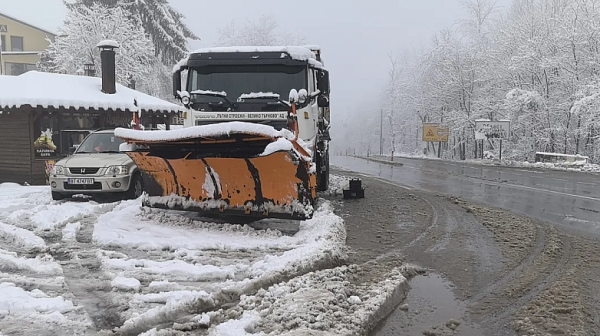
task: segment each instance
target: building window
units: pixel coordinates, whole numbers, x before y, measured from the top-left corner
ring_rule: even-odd
[[[15,63],[7,62],[5,63],[6,73],[7,75],[11,75],[16,76],[20,75],[29,71],[32,71],[37,69],[35,64]]]
[[[11,36],[11,51],[24,51],[23,37],[21,37]]]
[[[5,35],[1,34],[3,35],[0,35],[1,51],[6,51],[6,40]]]

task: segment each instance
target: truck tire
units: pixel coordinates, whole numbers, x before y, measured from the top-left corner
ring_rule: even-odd
[[[317,158],[316,162],[317,168],[317,191],[327,191],[329,187],[329,151],[327,150],[322,156],[317,153]],[[323,170],[321,169],[326,168]]]
[[[132,177],[132,179],[129,188],[125,193],[124,198],[127,199],[136,199],[140,197],[143,193],[144,191],[143,185],[143,181],[141,176],[139,173],[135,173]]]

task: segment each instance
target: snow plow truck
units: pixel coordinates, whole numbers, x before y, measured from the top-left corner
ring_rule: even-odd
[[[143,201],[149,207],[261,218],[282,218],[305,219],[312,217],[317,191],[327,190],[329,181],[329,143],[330,139],[329,74],[322,61],[320,49],[316,46],[291,46],[287,47],[223,47],[198,50],[191,53],[173,68],[173,94],[183,104],[184,127],[176,130],[148,131],[119,128],[114,133],[135,147],[128,153],[142,172],[146,194]],[[182,89],[182,74],[188,77]]]

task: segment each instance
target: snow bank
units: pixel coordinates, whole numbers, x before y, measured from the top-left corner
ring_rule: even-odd
[[[49,186],[23,186],[13,183],[2,183],[0,186],[0,214],[4,212],[9,212],[20,209],[28,209],[32,207],[32,205],[39,205],[50,204],[52,200]]]
[[[156,261],[141,259],[131,259],[111,258],[100,252],[99,258],[104,268],[111,269],[122,270],[126,274],[143,274],[168,275],[169,279],[176,280],[202,281],[217,280],[223,280],[235,277],[236,266],[229,266],[219,267],[211,265],[198,265],[190,264],[180,260]]]
[[[69,223],[63,228],[62,233],[62,237],[63,241],[76,241],[76,236],[79,231],[81,228],[81,223],[77,222],[73,222],[75,223]]]
[[[290,237],[282,236],[280,232],[272,231],[258,231],[246,226],[226,225],[196,221],[172,212],[154,209],[150,210],[144,209],[140,206],[138,201],[132,200],[123,202],[111,212],[101,215],[98,219],[93,231],[93,240],[97,243],[106,246],[114,245],[131,247],[144,250],[174,250],[181,249],[200,250],[204,249],[223,250],[257,249],[270,248],[288,248],[294,246],[294,240]]]
[[[264,288],[289,278],[322,268],[338,264],[345,258],[345,247],[346,233],[343,220],[334,214],[331,205],[327,202],[321,202],[313,218],[302,222],[298,233],[291,238],[295,245],[289,246],[287,251],[280,254],[268,254],[247,266],[246,279],[237,282],[232,280],[217,287],[216,291],[210,293],[194,295],[190,298],[167,302],[165,306],[155,308],[127,320],[119,332],[137,334],[169,321],[174,321],[182,316],[189,315],[189,311],[202,312],[215,310],[223,304],[235,301],[243,294],[254,294],[258,288]]]
[[[0,316],[7,315],[34,315],[37,313],[65,313],[74,309],[74,304],[70,301],[65,299],[61,296],[52,298],[36,288],[32,291],[27,291],[18,287],[12,283],[0,283]]]
[[[62,275],[62,269],[60,265],[54,261],[50,255],[39,255],[34,259],[25,258],[17,256],[17,253],[0,249],[0,270],[5,271],[25,271],[49,275]]]
[[[58,204],[42,205],[36,206],[32,208],[17,210],[10,214],[6,219],[15,222],[29,219],[37,230],[50,230],[67,223],[76,220],[98,213],[111,210],[114,205],[108,204],[105,205],[94,202],[66,202]]]
[[[46,249],[46,245],[44,241],[41,237],[37,236],[32,232],[28,230],[17,227],[12,225],[8,225],[0,222],[0,237],[6,242],[8,242],[20,247],[22,247],[30,251],[42,251]]]
[[[287,129],[277,130],[272,126],[260,124],[245,122],[234,121],[215,124],[196,126],[174,130],[166,131],[157,130],[152,132],[120,128],[116,128],[114,132],[115,135],[121,138],[142,141],[175,141],[185,139],[204,137],[218,136],[234,134],[252,134],[274,138],[283,137],[292,140],[294,137],[293,133]]]
[[[92,109],[99,109],[128,110],[133,111],[138,109],[165,112],[178,112],[183,111],[183,107],[117,84],[116,94],[106,94],[101,91],[102,79],[98,77],[80,76],[30,71],[18,76],[1,76],[0,85],[0,107],[19,107],[25,105],[40,106],[47,108],[51,106],[56,108],[65,107]],[[138,108],[134,104],[134,99],[137,100]]]
[[[209,330],[209,335],[217,336],[234,335],[253,335],[258,334],[267,336],[284,335],[346,335],[350,336],[366,334],[375,324],[389,313],[390,308],[401,301],[407,287],[407,277],[417,273],[412,267],[400,266],[387,270],[380,266],[365,265],[359,266],[353,265],[318,271],[260,290],[255,295],[241,296],[239,306],[243,312],[240,317],[212,326]],[[379,276],[365,276],[372,273],[378,273]]]

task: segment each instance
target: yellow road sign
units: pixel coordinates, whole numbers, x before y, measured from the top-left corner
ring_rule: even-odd
[[[422,140],[428,142],[448,142],[449,131],[449,127],[442,127],[437,124],[423,124],[423,133]]]

